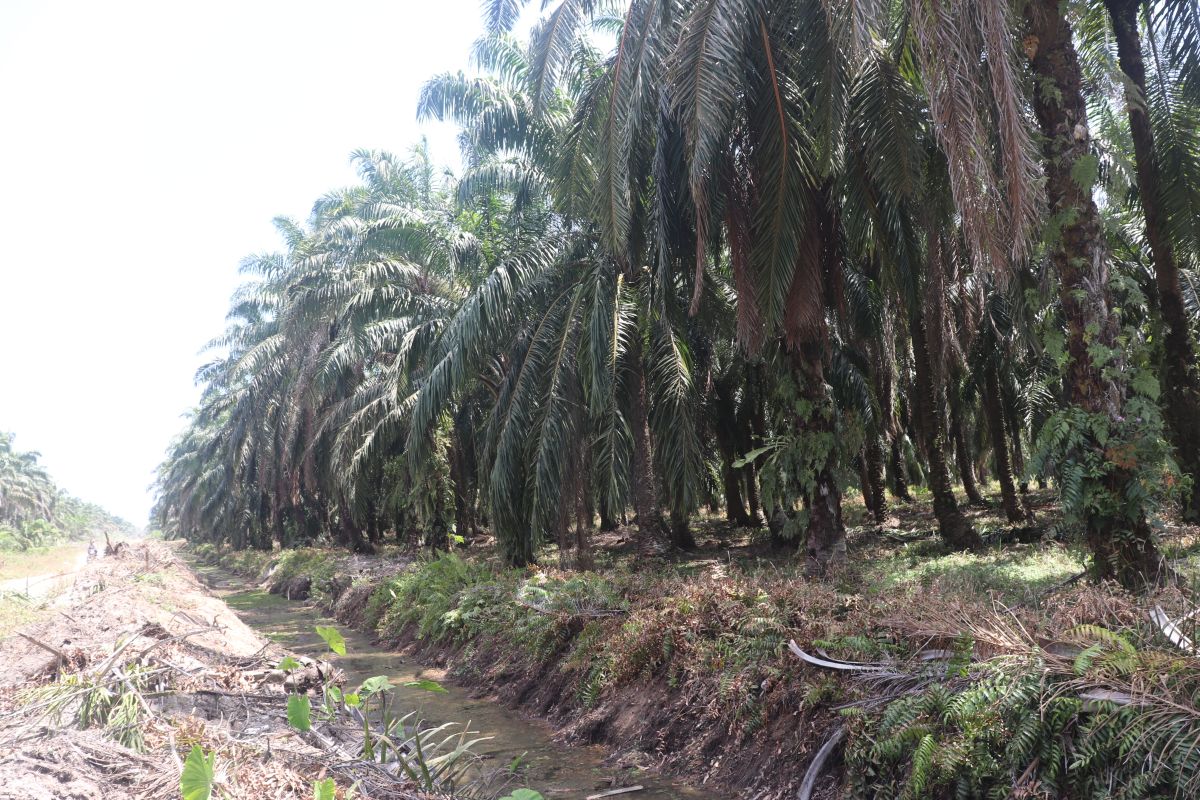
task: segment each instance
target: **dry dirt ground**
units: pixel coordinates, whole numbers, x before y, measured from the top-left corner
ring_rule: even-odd
[[[361,796],[415,799],[421,795],[385,771],[348,757],[354,746],[330,728],[302,734],[287,725],[284,675],[275,667],[286,653],[249,628],[161,543],[146,542],[89,563],[76,574],[74,584],[30,622],[0,642],[0,798],[30,800],[141,798],[179,798],[182,764],[195,744],[215,756],[217,796],[243,798],[312,798],[314,779],[333,776],[342,789],[358,780]],[[314,675],[328,666],[313,662],[306,670]]]

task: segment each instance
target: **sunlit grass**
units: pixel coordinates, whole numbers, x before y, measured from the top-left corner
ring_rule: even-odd
[[[25,600],[10,594],[0,593],[0,638],[6,637],[19,627],[35,619],[41,611]]]
[[[74,569],[76,559],[86,544],[76,542],[51,547],[35,548],[25,551],[0,551],[0,580],[11,580],[24,577],[54,574]]]
[[[944,593],[975,597],[994,592],[1010,602],[1028,600],[1081,572],[1086,564],[1080,554],[1065,547],[1046,544],[993,549],[978,553],[961,552],[937,554],[937,542],[919,542],[904,547],[893,556],[879,559],[867,566],[864,585],[877,592],[889,592],[908,586],[935,587]]]

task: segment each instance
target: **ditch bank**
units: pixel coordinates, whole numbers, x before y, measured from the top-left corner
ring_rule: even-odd
[[[1173,588],[1137,598],[1114,586],[1086,586],[1067,579],[1012,601],[943,579],[877,589],[869,572],[848,572],[820,582],[804,581],[793,564],[754,558],[702,557],[684,561],[607,558],[602,572],[561,571],[550,567],[506,569],[483,555],[362,560],[310,549],[257,557],[265,585],[282,592],[303,572],[312,598],[387,647],[445,671],[483,696],[550,722],[564,742],[604,747],[610,764],[673,775],[723,796],[754,798],[848,798],[1029,796],[1102,797],[1113,786],[1171,796],[1200,796],[1200,751],[1180,744],[1200,739],[1200,670],[1194,597]],[[1054,560],[1056,553],[1023,547],[1034,556]]]
[[[422,666],[396,651],[379,647],[367,633],[359,632],[326,616],[321,607],[264,591],[251,580],[240,579],[219,567],[197,566],[200,577],[254,630],[296,653],[318,656],[327,648],[316,628],[337,625],[344,637],[346,652],[329,659],[346,677],[348,686],[360,685],[383,676],[390,682],[393,707],[422,721],[427,729],[449,724],[465,729],[479,769],[473,770],[474,783],[464,796],[485,800],[503,795],[496,787],[529,787],[548,800],[577,800],[637,786],[636,800],[715,800],[718,795],[662,779],[657,775],[603,762],[605,754],[599,747],[571,747],[555,739],[546,723],[528,718],[489,698],[480,698],[450,678],[442,668]]]
[[[301,658],[289,672],[277,668],[291,653],[250,629],[162,544],[145,541],[89,563],[75,574],[69,587],[38,610],[37,617],[0,642],[0,798],[31,800],[113,797],[171,798],[190,787],[192,798],[314,798],[319,780],[331,799],[358,783],[360,796],[414,800],[430,797],[407,779],[347,755],[361,749],[356,727],[332,718],[303,732],[289,724],[289,696],[316,698],[324,686],[337,684],[342,678],[323,658]]]
[[[722,796],[769,798],[795,797],[813,759],[839,721],[828,700],[849,697],[856,689],[806,668],[783,646],[790,637],[821,640],[843,625],[855,626],[871,609],[849,607],[832,589],[779,575],[767,585],[760,576],[729,575],[708,562],[616,576],[543,570],[509,570],[452,555],[419,560],[352,557],[320,550],[298,550],[265,561],[239,555],[264,588],[282,596],[307,597],[350,626],[406,658],[443,671],[475,694],[551,724],[560,740],[578,748],[603,747],[608,765],[629,774],[628,783],[660,772]],[[812,797],[835,797],[838,771],[831,769],[818,783]]]

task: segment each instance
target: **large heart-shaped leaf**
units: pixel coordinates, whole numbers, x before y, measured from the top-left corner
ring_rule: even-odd
[[[346,655],[346,643],[344,637],[336,628],[329,626],[316,626],[315,630],[326,643],[330,650],[336,654],[342,656]]]
[[[184,764],[180,780],[181,793],[184,800],[209,800],[212,793],[214,774],[215,753],[206,756],[201,748],[196,744],[192,749]]]
[[[538,792],[534,790],[526,788],[521,788],[515,790],[510,794],[499,800],[544,800],[543,796]]]
[[[291,726],[303,732],[311,731],[311,703],[308,697],[303,695],[290,695],[288,699],[287,714],[288,721]]]
[[[389,689],[391,685],[388,676],[384,675],[378,675],[367,679],[360,685],[359,692],[362,695],[372,695]]]

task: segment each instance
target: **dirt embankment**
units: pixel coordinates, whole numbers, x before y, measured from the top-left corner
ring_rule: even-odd
[[[610,752],[609,762],[621,768],[654,770],[694,784],[728,791],[730,797],[751,797],[761,800],[794,797],[815,754],[837,725],[835,714],[809,700],[810,687],[805,681],[786,679],[786,674],[802,669],[791,655],[781,655],[778,662],[782,677],[756,688],[766,719],[762,725],[750,720],[730,720],[717,701],[719,678],[677,681],[649,667],[643,676],[596,697],[583,697],[581,691],[598,661],[583,659],[572,646],[588,619],[563,619],[558,647],[551,653],[522,654],[501,638],[482,638],[451,644],[419,639],[414,625],[382,642],[424,665],[445,668],[478,696],[492,698],[515,710],[552,723],[562,741],[581,746],[601,745]],[[340,623],[375,635],[368,622],[368,601],[388,570],[372,569],[364,579],[327,581],[332,590],[324,600]],[[824,774],[812,796],[815,800],[836,797],[836,779]],[[624,618],[613,618],[612,625],[620,625]]]
[[[995,596],[965,597],[937,585],[874,595],[843,593],[831,582],[807,582],[771,569],[726,576],[721,565],[683,577],[655,580],[650,569],[624,584],[624,602],[592,602],[609,590],[585,592],[578,576],[560,580],[551,568],[524,578],[450,560],[427,564],[381,585],[367,580],[324,599],[345,625],[363,625],[376,618],[384,643],[430,666],[446,667],[461,682],[516,709],[552,722],[568,743],[605,745],[618,765],[653,769],[739,797],[766,799],[796,797],[813,762],[822,764],[813,798],[835,798],[859,777],[879,724],[866,720],[917,689],[954,693],[1004,668],[1015,670],[1039,657],[1071,691],[1136,693],[1127,676],[1077,675],[1071,659],[1099,641],[1125,641],[1115,630],[1137,640],[1151,663],[1185,663],[1149,612],[1163,608],[1173,619],[1194,618],[1194,603],[1175,589],[1136,599],[1110,586],[1052,585],[1031,604],[1005,603]],[[856,756],[858,767],[843,767],[837,756],[822,763],[817,755],[832,741],[831,752]],[[531,602],[517,587],[545,587]],[[891,766],[903,773],[913,762],[907,755]],[[816,661],[788,650],[793,639]],[[1036,720],[1040,699],[1022,714]],[[958,679],[969,663],[972,680]],[[853,708],[861,711],[849,718],[840,711]],[[379,600],[389,605],[380,618]],[[463,574],[458,584],[445,576]]]
[[[330,725],[302,734],[287,725],[285,680],[293,690],[309,690],[275,668],[286,653],[250,629],[162,544],[147,542],[89,564],[76,575],[73,585],[34,621],[0,642],[0,798],[35,800],[66,798],[178,798],[183,761],[195,745],[214,757],[217,796],[255,798],[312,798],[314,779],[332,777],[342,787],[360,779],[366,796],[413,799],[423,796],[383,770],[346,757],[355,746]],[[296,674],[312,673],[315,682],[329,677],[327,664],[308,662]]]

